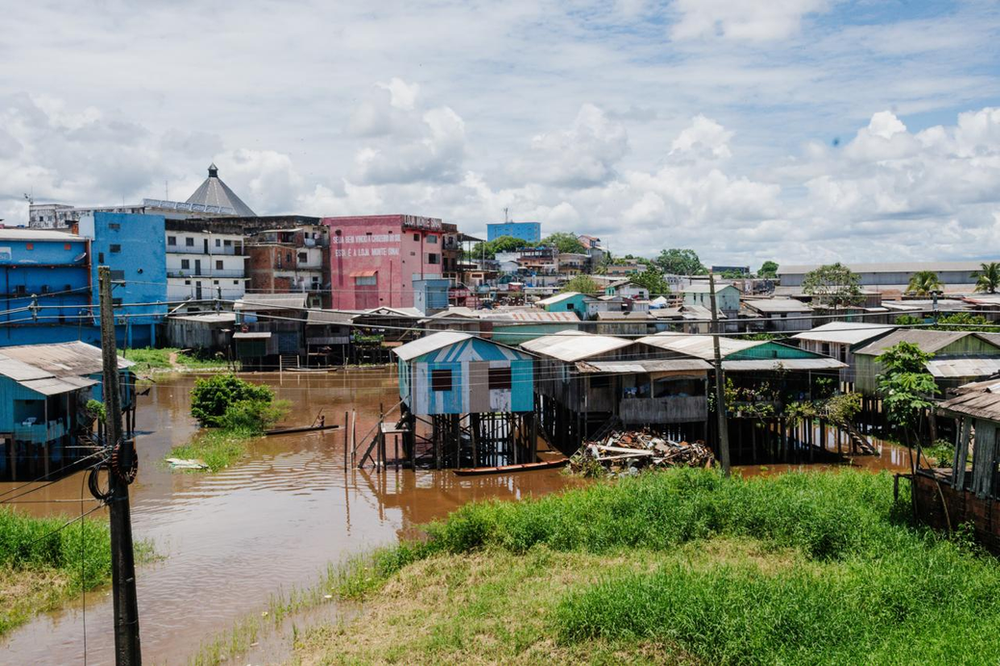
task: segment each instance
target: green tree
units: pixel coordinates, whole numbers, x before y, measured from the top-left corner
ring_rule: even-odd
[[[930,328],[945,330],[965,330],[994,333],[995,332],[1000,332],[1000,326],[993,325],[986,317],[966,312],[960,312],[941,316],[937,320],[936,324]]]
[[[915,272],[909,281],[906,293],[921,296],[927,296],[941,289],[942,283],[937,273],[929,270]]]
[[[652,267],[648,267],[643,273],[629,277],[630,281],[648,290],[651,296],[666,294],[670,293],[670,289],[662,273],[656,268]]]
[[[690,249],[679,249],[675,248],[661,251],[655,262],[661,269],[664,273],[678,275],[698,275],[707,273],[706,267],[701,263],[699,258],[695,251]]]
[[[911,444],[913,434],[917,431],[922,415],[933,406],[931,400],[937,393],[937,387],[933,377],[926,369],[926,363],[933,357],[932,353],[923,352],[915,343],[901,342],[881,353],[877,358],[884,368],[878,379],[878,391],[883,400],[883,408],[889,423],[902,432],[906,443]],[[916,464],[911,459],[911,468]]]
[[[576,292],[589,295],[596,295],[602,293],[602,289],[594,279],[588,275],[577,275],[568,281],[561,289],[562,292]]]
[[[595,272],[598,274],[603,275],[607,273],[609,267],[615,263],[616,257],[612,254],[610,250],[604,250],[597,268]]]
[[[810,295],[821,304],[829,306],[838,307],[860,304],[863,300],[860,287],[860,277],[846,266],[839,263],[821,266],[805,275],[802,287],[805,294]]]
[[[574,234],[562,232],[558,232],[550,235],[542,240],[542,245],[555,247],[561,253],[584,253],[586,249],[580,240]]]
[[[501,236],[491,241],[477,243],[467,257],[469,259],[494,259],[498,252],[511,252],[532,245],[527,241],[509,236]]]
[[[777,278],[777,273],[779,266],[776,262],[769,260],[763,263],[757,274],[759,278],[769,279],[773,279]]]
[[[981,270],[972,274],[971,277],[976,279],[975,291],[993,294],[1000,290],[1000,262],[985,262],[981,264]]]

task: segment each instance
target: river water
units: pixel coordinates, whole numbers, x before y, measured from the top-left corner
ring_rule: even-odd
[[[327,563],[413,533],[413,526],[441,517],[470,500],[488,498],[514,499],[556,491],[577,482],[551,470],[496,477],[458,477],[450,472],[390,470],[383,474],[344,468],[344,434],[342,430],[264,438],[253,446],[249,457],[218,474],[172,472],[160,462],[173,446],[187,442],[198,428],[189,414],[189,392],[195,378],[188,375],[159,375],[148,396],[140,397],[137,418],[140,474],[130,489],[134,537],[151,540],[162,560],[138,568],[137,583],[143,656],[146,663],[183,663],[205,642],[247,614],[265,607],[272,592],[313,585]],[[41,615],[0,642],[0,664],[63,664],[84,662],[84,617],[88,665],[113,664],[112,603],[105,589],[87,595],[85,610],[79,601],[58,612]],[[323,374],[261,373],[248,378],[271,385],[279,398],[291,401],[290,425],[308,425],[322,409],[328,424],[343,424],[345,411],[358,410],[358,439],[376,422],[381,404],[388,408],[398,401],[395,374],[384,368]],[[39,515],[78,515],[83,475],[78,473],[24,497],[17,509]],[[90,517],[105,520],[103,508]],[[0,484],[2,493],[18,484]],[[86,510],[95,505],[85,498]]]

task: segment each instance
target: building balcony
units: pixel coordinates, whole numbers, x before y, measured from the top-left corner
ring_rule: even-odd
[[[200,271],[195,269],[178,269],[168,268],[167,273],[167,278],[246,278],[246,272],[242,269],[216,269],[212,270],[203,268]]]
[[[25,425],[21,424],[14,426],[12,435],[15,440],[36,443],[44,443],[53,441],[67,434],[67,427],[64,421],[55,420],[48,423],[38,423],[30,425]]]
[[[216,247],[209,247],[209,251],[205,253],[203,245],[188,246],[182,245],[166,245],[166,252],[174,254],[185,254],[205,256],[245,256],[243,250],[242,246]]]

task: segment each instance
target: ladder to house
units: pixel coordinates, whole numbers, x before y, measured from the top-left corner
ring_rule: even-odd
[[[850,422],[843,422],[838,424],[847,434],[854,448],[866,454],[873,455],[879,455],[877,448],[871,444],[870,440],[862,433]]]
[[[283,355],[279,355],[279,371],[282,372],[286,369],[293,368],[300,368],[300,360],[298,355],[290,354],[285,354]]]

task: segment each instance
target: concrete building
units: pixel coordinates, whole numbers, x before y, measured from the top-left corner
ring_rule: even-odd
[[[80,236],[91,239],[91,267],[92,303],[99,302],[98,266],[109,265],[114,285],[112,294],[115,308],[117,337],[121,348],[156,346],[156,331],[167,311],[167,279],[165,249],[165,221],[162,216],[143,214],[123,214],[98,212],[82,218],[79,224]],[[99,313],[95,309],[92,325],[99,326]]]
[[[911,277],[918,271],[934,271],[943,284],[943,291],[947,293],[972,293],[976,280],[971,275],[980,270],[982,262],[987,260],[977,261],[945,262],[909,262],[851,263],[846,265],[859,276],[861,287],[883,293],[890,292],[904,293]],[[807,265],[783,265],[779,267],[778,274],[782,288],[801,286],[807,273],[820,267],[817,263]]]
[[[324,218],[321,222],[329,228],[331,291],[332,308],[336,310],[365,310],[380,307],[412,307],[414,303],[414,280],[443,277],[442,251],[444,227],[441,219],[398,214],[386,215]]]
[[[507,236],[531,242],[541,242],[541,223],[537,222],[505,222],[503,223],[493,223],[487,224],[487,240],[492,241],[503,236]]]
[[[92,340],[95,334],[91,326],[88,307],[91,302],[90,240],[64,232],[36,229],[0,228],[0,268],[3,272],[3,295],[0,334],[0,346],[60,342],[79,339]]]
[[[296,227],[267,229],[250,235],[247,241],[249,291],[253,294],[306,293],[308,307],[319,308],[330,306],[329,249],[329,228],[318,223],[317,218],[313,224],[306,223]]]
[[[189,300],[193,301],[187,309],[188,313],[214,309],[214,303],[200,302],[215,299],[234,301],[244,297],[247,279],[243,232],[237,224],[216,221],[210,224],[203,220],[166,220],[165,225],[165,254],[167,278],[167,299],[173,303]]]

